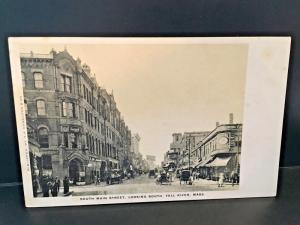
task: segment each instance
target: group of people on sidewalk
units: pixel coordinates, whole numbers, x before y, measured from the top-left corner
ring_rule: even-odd
[[[232,174],[231,172],[229,180],[232,186],[236,185],[234,184],[239,184],[239,176],[236,172],[232,171]],[[218,187],[223,187],[225,179],[225,177],[224,173],[219,173],[218,183]]]
[[[38,194],[39,186],[41,186],[43,197],[50,197],[50,192],[52,197],[57,197],[59,193],[61,182],[57,177],[54,178],[51,176],[44,175],[41,179],[41,185],[39,185],[39,181],[37,176],[33,176],[33,195],[34,197],[38,197]],[[65,195],[69,193],[69,179],[66,175],[63,181],[64,192],[64,196]]]

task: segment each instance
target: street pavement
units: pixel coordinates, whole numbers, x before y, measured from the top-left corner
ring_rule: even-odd
[[[98,195],[115,194],[125,194],[148,193],[174,192],[205,191],[215,191],[234,190],[238,189],[238,185],[233,186],[228,183],[224,183],[224,187],[218,187],[217,181],[206,180],[202,179],[194,180],[193,185],[183,184],[182,182],[181,186],[178,178],[173,178],[174,181],[169,184],[156,184],[154,177],[149,179],[147,175],[142,175],[128,180],[126,179],[120,184],[107,185],[106,183],[101,183],[98,185],[93,184],[81,186],[70,186],[70,192],[72,192],[72,196]]]

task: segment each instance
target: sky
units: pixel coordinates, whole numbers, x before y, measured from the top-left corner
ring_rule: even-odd
[[[118,108],[132,133],[138,133],[141,138],[140,145],[140,152],[144,155],[156,155],[156,163],[160,163],[172,140],[172,133],[190,131],[210,131],[214,129],[217,121],[221,123],[228,123],[230,113],[234,113],[234,122],[242,124],[243,118],[244,96],[246,76],[248,46],[241,44],[237,45],[221,44],[171,44],[167,45],[157,44],[91,44],[79,45],[65,44],[22,45],[19,52],[49,53],[53,47],[57,52],[66,49],[75,59],[79,57],[83,63],[89,65],[96,78],[99,85],[106,88],[109,93],[113,90],[114,97]]]

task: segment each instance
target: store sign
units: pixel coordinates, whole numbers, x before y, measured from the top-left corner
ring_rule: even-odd
[[[80,132],[80,128],[78,127],[70,127],[70,131],[76,133]]]

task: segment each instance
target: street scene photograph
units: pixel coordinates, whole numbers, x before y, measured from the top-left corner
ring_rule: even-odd
[[[248,49],[248,44],[222,44],[172,43],[166,44],[146,43],[91,43],[87,40],[86,44],[67,43],[51,43],[46,41],[42,44],[25,43],[19,46],[24,102],[23,108],[25,113],[32,184],[32,195],[37,198],[43,198],[100,195],[178,192],[232,191],[239,189],[240,179],[242,144],[242,136]]]

